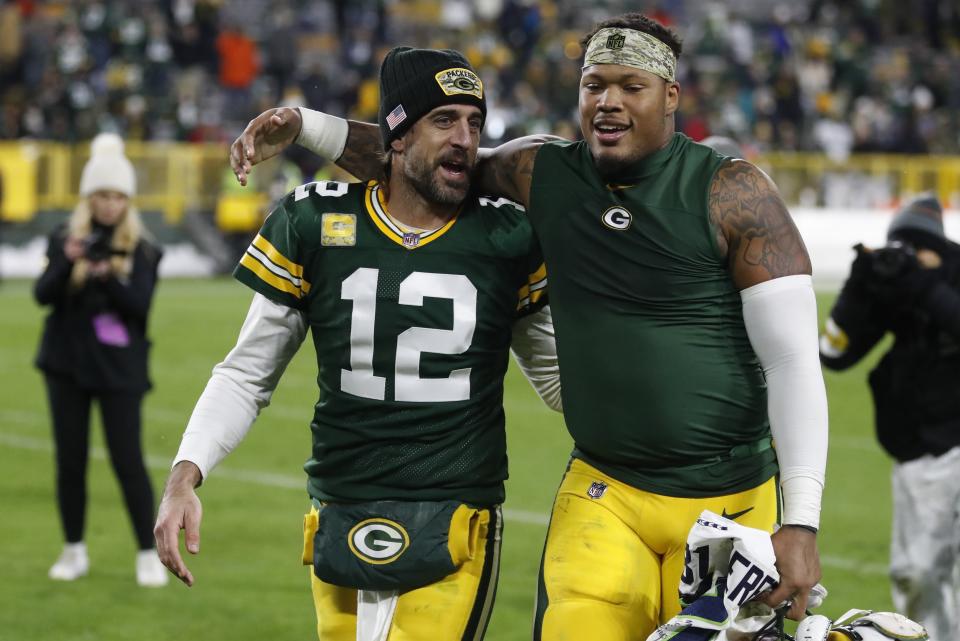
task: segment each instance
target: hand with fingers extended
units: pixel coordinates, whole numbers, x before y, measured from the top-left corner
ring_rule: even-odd
[[[198,554],[200,547],[200,524],[202,516],[202,508],[201,503],[194,489],[202,479],[199,468],[193,463],[188,461],[181,461],[174,468],[167,482],[162,500],[158,509],[157,521],[154,530],[157,552],[162,563],[175,575],[188,586],[193,586],[194,578],[181,557],[179,546],[179,531],[184,530],[185,548],[192,554]]]
[[[776,558],[776,566],[781,578],[779,584],[763,598],[763,602],[775,609],[789,601],[789,608],[786,613],[787,618],[799,620],[805,616],[810,590],[817,584],[821,577],[821,570],[815,532],[804,527],[785,525],[771,536]]]
[[[253,166],[277,155],[294,142],[300,133],[302,124],[301,114],[298,109],[285,107],[268,109],[250,121],[242,133],[232,144],[230,150],[230,164],[240,184],[246,187],[248,175]]]

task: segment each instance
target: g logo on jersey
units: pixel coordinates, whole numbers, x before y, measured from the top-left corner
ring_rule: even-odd
[[[350,550],[359,558],[368,563],[379,565],[391,563],[401,556],[409,546],[409,535],[401,525],[393,521],[381,518],[372,518],[360,522],[351,529],[347,537]]]
[[[615,206],[606,210],[602,216],[602,221],[605,226],[616,231],[623,231],[629,228],[632,223],[632,215],[628,210],[621,206]]]

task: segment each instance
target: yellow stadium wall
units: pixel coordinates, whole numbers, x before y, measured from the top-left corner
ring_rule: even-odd
[[[943,156],[855,155],[842,162],[832,161],[820,153],[773,153],[751,159],[772,176],[791,205],[883,208],[894,207],[905,198],[926,191],[935,192],[947,206],[960,207],[960,157]],[[252,186],[242,190],[224,188],[232,179],[227,159],[228,149],[224,144],[148,143],[127,142],[126,151],[137,169],[138,185],[137,203],[141,210],[162,212],[168,224],[177,225],[187,209],[216,212],[216,220],[225,231],[255,228],[269,204],[263,190],[257,188],[258,180],[265,184],[269,165],[254,171]],[[0,213],[4,221],[28,222],[38,210],[71,210],[76,201],[80,172],[89,155],[89,144],[65,145],[56,142],[0,142],[0,173],[4,182]],[[829,202],[832,197],[823,197],[839,179],[849,183],[846,203]],[[859,189],[859,184],[871,186],[871,190]]]

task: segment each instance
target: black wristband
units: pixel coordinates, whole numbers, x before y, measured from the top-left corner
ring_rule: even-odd
[[[814,534],[818,534],[818,529],[812,526],[801,524],[783,524],[782,527],[791,527],[800,528],[808,531]]]

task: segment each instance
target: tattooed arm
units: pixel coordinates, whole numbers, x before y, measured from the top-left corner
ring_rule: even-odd
[[[712,221],[722,255],[726,258],[733,282],[741,290],[765,281],[790,275],[811,274],[811,263],[803,241],[775,185],[765,173],[747,161],[736,160],[725,163],[716,173],[710,187],[708,203],[709,215]]]
[[[760,170],[746,162],[737,160],[724,164],[715,175],[709,190],[708,208],[720,248],[726,258],[733,283],[741,292],[744,326],[766,380],[768,417],[777,455],[784,509],[781,528],[771,537],[781,582],[764,596],[764,602],[772,608],[789,601],[788,617],[798,620],[804,616],[811,589],[820,579],[821,573],[816,534],[818,528],[827,452],[827,403],[818,354],[816,302],[810,277],[812,267],[805,246],[773,182]]]
[[[299,108],[275,108],[265,111],[249,122],[244,130],[230,147],[230,164],[239,182],[246,187],[248,175],[253,166],[279,154],[289,145],[297,143],[329,160],[333,160],[342,168],[361,180],[381,177],[383,168],[383,154],[378,125],[352,121],[344,121],[330,117],[334,121],[339,120],[341,128],[346,124],[346,141],[338,158],[331,158],[332,154],[324,146],[330,140],[321,140],[324,133],[322,127],[311,132],[310,140],[302,140],[303,117]],[[314,117],[328,117],[314,111]],[[339,135],[343,136],[342,128]]]
[[[544,135],[534,135],[519,138],[505,143],[493,149],[481,149],[478,158],[478,189],[481,194],[504,196],[525,206],[529,206],[530,194],[535,157],[543,144],[552,140],[565,140],[559,137]]]
[[[295,142],[322,156],[335,161],[337,165],[361,180],[383,177],[383,155],[378,125],[344,120],[307,110],[304,114],[300,109],[280,108],[267,110],[252,120],[232,145],[230,151],[230,163],[239,182],[246,186],[248,173],[253,166],[278,154]],[[563,140],[552,136],[528,136],[505,143],[494,149],[480,149],[478,156],[478,187],[481,194],[502,195],[528,206],[535,155],[541,145],[550,140]],[[304,127],[304,119],[308,116],[313,119]],[[331,122],[335,128],[330,130]]]
[[[384,154],[378,125],[350,120],[348,124],[348,137],[342,154],[336,161],[337,165],[362,181],[373,179],[383,179]]]

